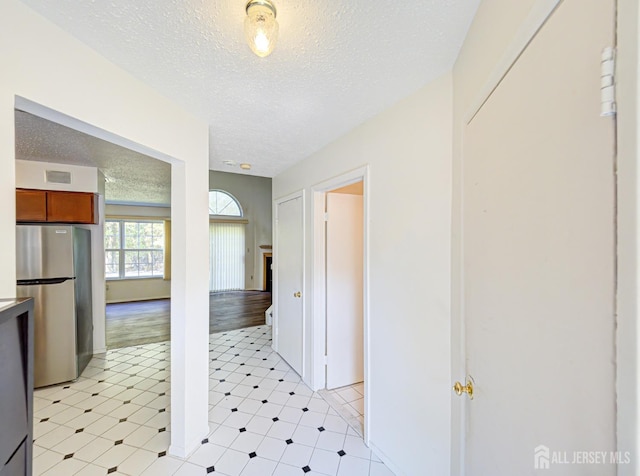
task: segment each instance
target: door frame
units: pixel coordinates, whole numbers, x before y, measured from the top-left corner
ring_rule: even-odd
[[[206,186],[208,179],[201,183],[202,172],[208,165],[206,147],[208,136],[198,133],[182,135],[171,147],[157,136],[158,132],[173,130],[175,111],[164,105],[154,117],[154,125],[147,131],[134,131],[125,120],[124,125],[108,121],[92,107],[79,102],[67,103],[69,97],[61,96],[54,101],[51,94],[35,94],[57,105],[56,110],[23,96],[15,95],[10,111],[12,119],[17,109],[170,164],[171,168],[171,215],[174,225],[171,235],[172,242],[171,321],[170,341],[172,346],[170,365],[172,375],[171,416],[172,431],[168,453],[184,459],[199,447],[199,443],[211,430],[207,419],[209,397],[208,368],[209,303],[208,282],[208,265],[193,256],[201,256],[208,263],[209,250],[207,235],[208,212],[197,185]],[[96,286],[104,280],[94,282],[96,291],[93,311],[100,310],[94,317],[94,341],[106,349],[105,326],[105,285]],[[140,118],[146,118],[148,91],[142,91],[139,103],[113,106],[113,111],[126,116],[129,112],[140,113]],[[121,97],[120,91],[115,86],[104,94],[111,98]],[[100,225],[91,225],[95,233],[95,226],[102,230],[104,223],[104,209],[100,208]],[[35,91],[48,91],[48,87],[34,83]],[[64,71],[64,77],[73,78],[74,70]],[[186,155],[182,158],[169,155],[171,151]],[[147,145],[137,140],[142,138],[152,139]],[[190,399],[185,394],[185,387],[190,389]],[[15,274],[15,262],[8,268]],[[11,138],[15,136],[14,126],[11,126]],[[10,110],[6,101],[4,110]],[[14,9],[10,8],[10,15],[14,15]],[[104,207],[104,197],[99,201]]]
[[[272,277],[273,281],[272,298],[273,309],[272,322],[272,349],[278,353],[278,316],[279,312],[278,295],[279,279],[278,268],[278,257],[277,253],[278,249],[278,206],[283,203],[298,198],[302,199],[301,207],[302,211],[302,277],[301,287],[302,291],[302,367],[302,379],[306,381],[306,370],[307,354],[306,335],[307,331],[306,324],[306,225],[306,209],[305,190],[303,189],[273,200],[273,240],[272,259],[273,273]]]
[[[371,399],[369,369],[371,347],[369,330],[370,322],[369,289],[370,282],[369,275],[369,185],[369,166],[366,165],[327,180],[312,186],[312,246],[313,261],[311,315],[311,347],[310,351],[311,371],[311,387],[315,390],[326,388],[326,361],[325,357],[327,332],[326,323],[326,261],[325,202],[326,194],[331,191],[358,182],[363,182],[363,304],[364,391],[364,442],[369,446],[370,422],[370,403]]]
[[[617,155],[617,244],[617,278],[616,309],[617,313],[616,348],[617,435],[618,451],[632,451],[631,464],[619,465],[618,476],[630,476],[638,474],[640,467],[640,432],[638,425],[640,414],[640,404],[638,400],[638,370],[640,366],[638,323],[637,323],[639,304],[637,289],[640,278],[638,259],[640,247],[640,215],[637,198],[639,194],[638,165],[640,154],[637,132],[640,125],[640,71],[638,67],[640,62],[640,49],[638,45],[640,34],[640,8],[637,1],[617,0],[616,72],[617,120],[616,142]]]
[[[460,157],[458,175],[458,198],[460,206],[457,216],[453,217],[452,224],[458,229],[459,239],[452,260],[452,271],[457,268],[457,272],[452,277],[452,298],[459,302],[452,302],[452,310],[458,309],[458,315],[452,315],[454,322],[452,326],[451,345],[451,384],[458,380],[464,382],[467,376],[466,361],[466,315],[464,301],[464,222],[464,177],[466,129],[524,52],[548,20],[564,0],[536,0],[527,16],[517,30],[512,40],[507,46],[503,54],[492,69],[488,78],[463,116],[463,121],[460,134]],[[466,475],[465,459],[466,455],[467,399],[461,399],[451,391],[451,474]]]

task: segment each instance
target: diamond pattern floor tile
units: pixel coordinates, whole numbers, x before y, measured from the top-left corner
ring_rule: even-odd
[[[167,455],[170,439],[170,342],[158,343],[114,350],[94,357],[79,380],[72,383],[36,390],[34,425],[34,475],[164,475],[189,476],[193,475],[254,476],[319,475],[392,475],[338,412],[319,395],[308,388],[299,377],[271,348],[271,327],[260,326],[210,335],[209,354],[210,363],[209,424],[211,432],[187,461]],[[336,391],[337,401],[349,406],[352,415],[356,414],[363,398],[363,385],[359,384]]]

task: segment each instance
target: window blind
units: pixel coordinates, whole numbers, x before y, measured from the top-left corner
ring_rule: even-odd
[[[210,226],[210,292],[241,290],[245,288],[245,223],[222,223],[212,222]]]

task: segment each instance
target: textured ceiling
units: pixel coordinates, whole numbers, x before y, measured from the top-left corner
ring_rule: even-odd
[[[16,136],[16,159],[86,166],[97,167],[103,172],[107,180],[105,186],[105,199],[109,202],[118,202],[163,205],[171,204],[171,165],[152,158],[39,117],[17,110],[15,114]]]
[[[297,161],[304,158],[451,68],[480,0],[404,0],[396,1],[368,0],[275,0],[281,32],[274,53],[266,58],[256,58],[245,43],[243,29],[245,0],[21,0],[110,60],[210,124],[210,169],[235,172],[222,161],[248,162],[253,165],[251,174],[272,177]]]

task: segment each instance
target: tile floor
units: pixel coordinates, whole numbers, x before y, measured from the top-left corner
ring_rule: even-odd
[[[319,393],[342,418],[362,437],[364,433],[364,383],[362,382],[356,384],[331,390],[321,390]]]
[[[316,393],[312,392],[270,347],[271,328],[263,326],[210,335],[210,434],[187,461],[166,455],[170,439],[170,343],[151,344],[114,350],[94,357],[80,379],[73,383],[37,390],[34,399],[34,474],[47,476],[94,475],[171,475],[282,476],[312,474],[347,476],[393,476],[349,425]]]

